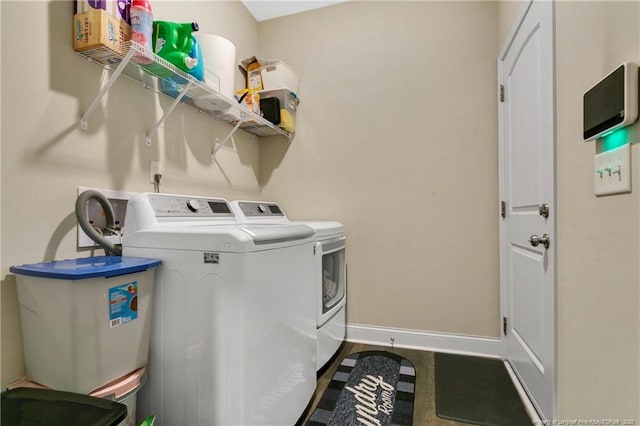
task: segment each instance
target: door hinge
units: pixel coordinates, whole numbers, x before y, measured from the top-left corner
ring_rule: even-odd
[[[507,318],[505,317],[502,318],[503,326],[503,333],[506,337],[507,333]]]
[[[506,203],[505,201],[501,201],[500,207],[501,217],[504,219],[506,216]]]
[[[499,91],[499,98],[500,102],[504,102],[505,94],[505,89],[503,84],[500,84]]]

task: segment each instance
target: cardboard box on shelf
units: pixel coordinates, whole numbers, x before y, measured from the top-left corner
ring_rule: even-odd
[[[236,92],[236,96],[239,100],[241,99],[240,103],[245,106],[251,111],[257,114],[260,114],[260,96],[258,92],[254,90],[248,89],[237,89]]]
[[[124,53],[124,43],[131,39],[131,30],[129,20],[129,1],[103,0],[98,2],[86,0],[75,0],[74,5],[73,30],[73,44],[74,50],[83,52],[83,54],[101,63],[106,64],[118,62]]]
[[[263,89],[262,79],[261,77],[260,66],[258,62],[253,62],[247,66],[247,89],[254,90],[258,91]]]

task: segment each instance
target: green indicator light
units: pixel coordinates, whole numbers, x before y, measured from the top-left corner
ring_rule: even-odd
[[[606,152],[618,148],[628,142],[627,141],[628,131],[626,127],[625,128],[617,129],[616,131],[603,135],[603,150]]]

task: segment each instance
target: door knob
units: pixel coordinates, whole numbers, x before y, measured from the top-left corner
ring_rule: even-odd
[[[536,247],[541,244],[546,248],[544,249],[548,249],[550,245],[550,238],[549,234],[544,233],[540,238],[538,235],[531,235],[529,239],[529,244],[530,242],[531,246]]]
[[[539,206],[539,215],[545,218],[548,218],[550,213],[550,208],[548,204],[546,203],[544,203]]]

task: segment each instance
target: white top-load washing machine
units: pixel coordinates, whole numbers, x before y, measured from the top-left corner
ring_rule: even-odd
[[[283,223],[296,224],[304,223],[314,229],[316,236],[316,269],[310,279],[311,286],[315,287],[316,295],[317,356],[317,369],[320,370],[337,352],[346,335],[346,267],[344,226],[340,222],[330,221],[296,222],[289,221],[280,206],[276,202],[244,201],[239,200],[231,202],[232,209],[240,222],[245,223],[282,225]]]
[[[316,338],[314,289],[307,285],[308,277],[315,270],[314,231],[303,224],[285,224],[274,226],[239,224],[225,199],[143,193],[133,196],[128,204],[123,235],[123,255],[154,258],[163,262],[156,275],[150,340],[148,384],[139,392],[138,411],[141,417],[152,414],[157,416],[156,425],[283,425],[296,423],[312,397],[316,383]]]

